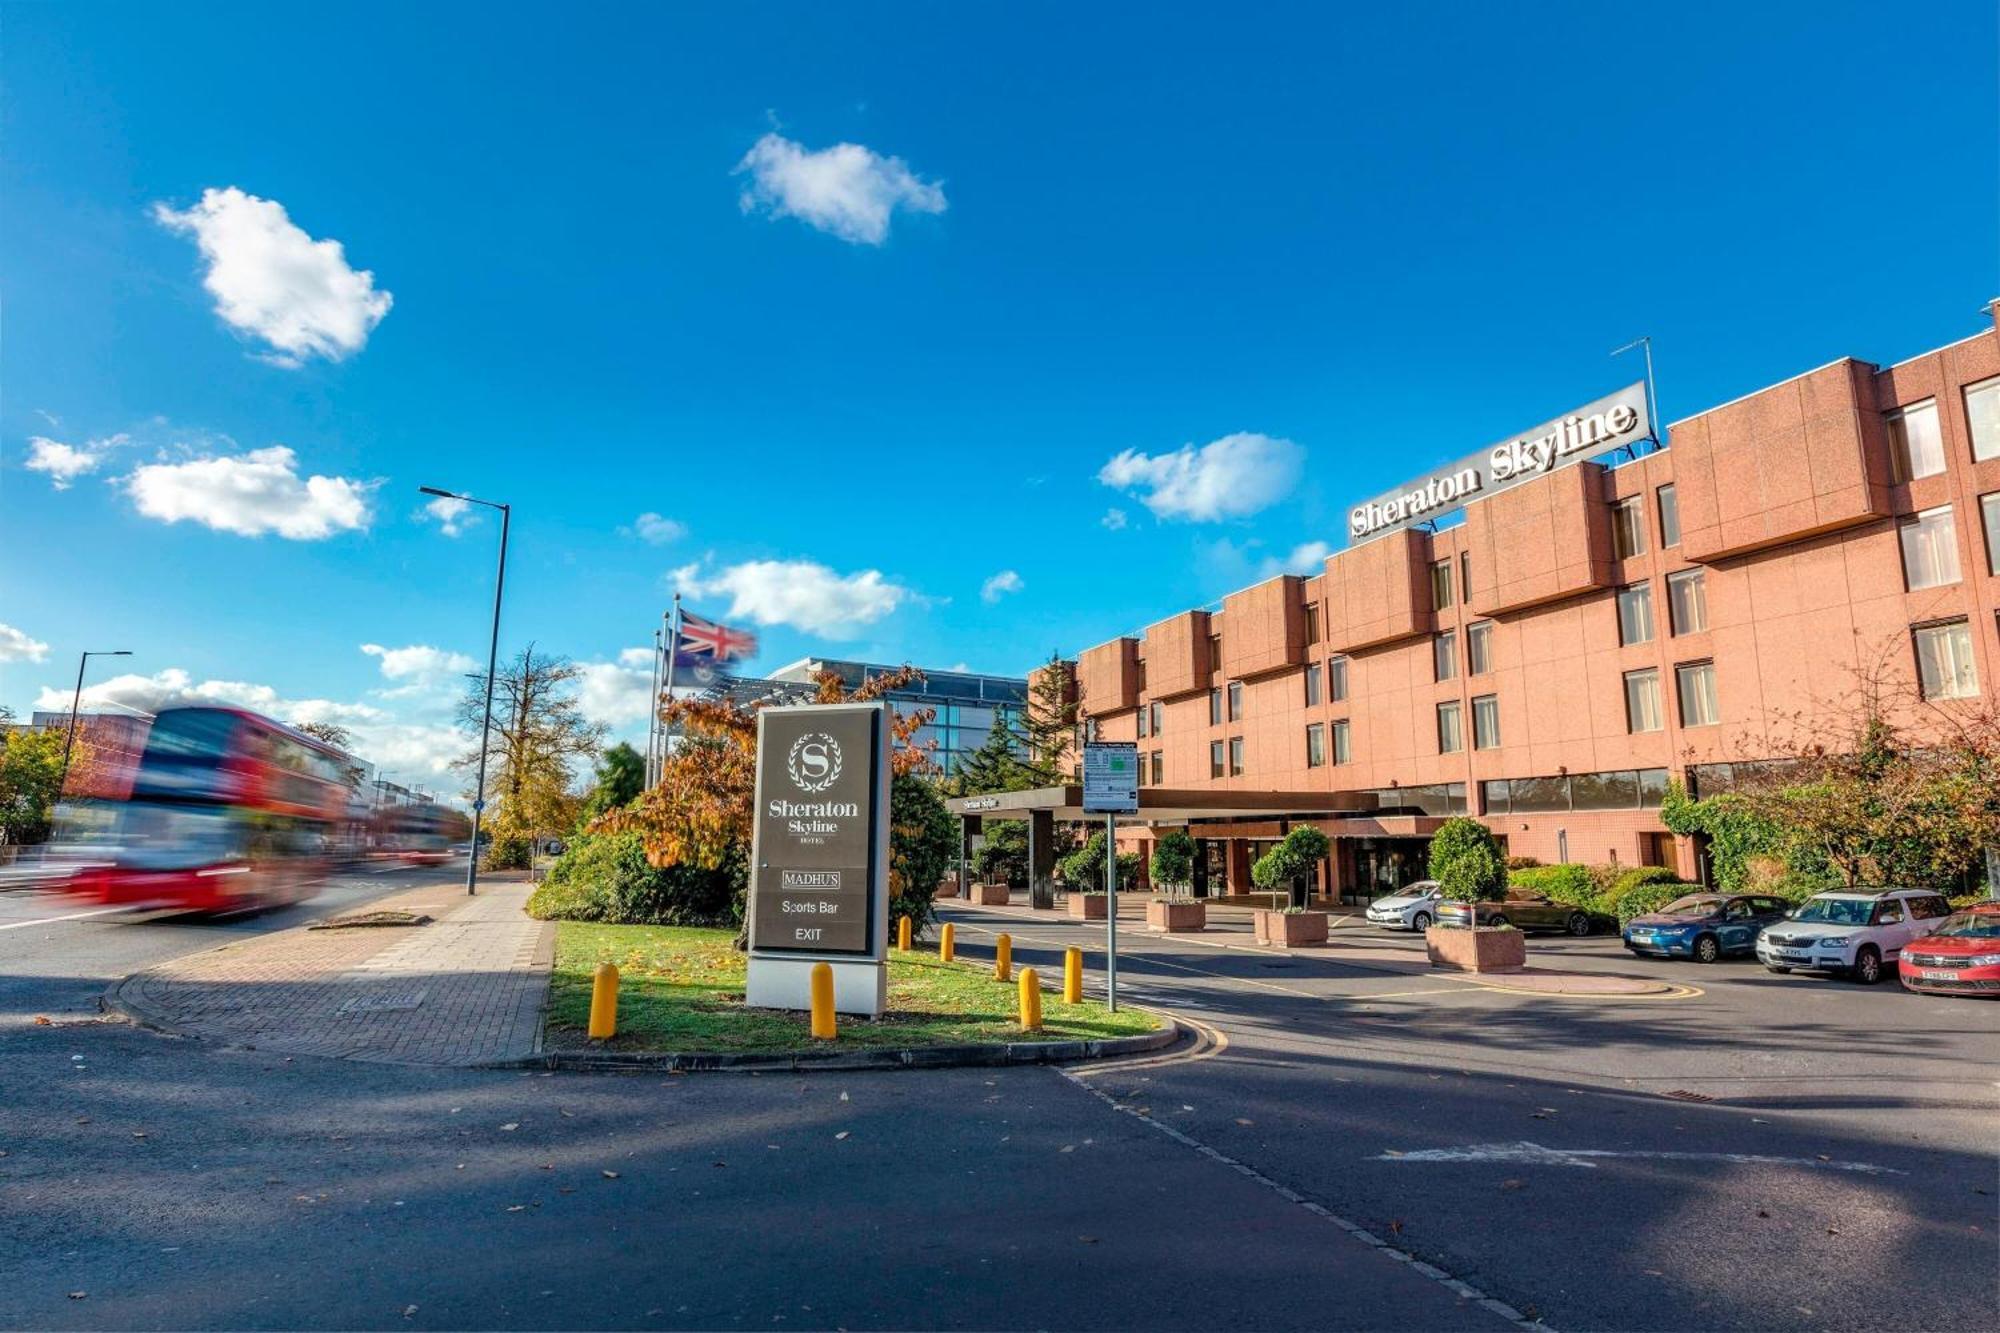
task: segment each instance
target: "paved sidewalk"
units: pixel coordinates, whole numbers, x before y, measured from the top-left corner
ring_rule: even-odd
[[[473,899],[458,885],[429,886],[370,905],[430,913],[436,920],[425,926],[326,930],[290,929],[184,958],[130,976],[113,989],[111,1002],[153,1026],[188,1035],[269,1051],[378,1062],[462,1066],[516,1059],[536,1053],[554,948],[554,926],[528,918],[522,909],[532,887],[524,881],[488,880]]]

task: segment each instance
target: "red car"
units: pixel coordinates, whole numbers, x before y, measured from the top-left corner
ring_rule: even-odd
[[[2000,998],[2000,902],[1983,903],[1952,915],[1931,933],[1904,945],[1898,969],[1903,986],[1918,993]]]

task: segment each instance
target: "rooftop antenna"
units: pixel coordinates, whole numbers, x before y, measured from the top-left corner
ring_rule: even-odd
[[[1647,402],[1649,433],[1647,438],[1651,439],[1656,449],[1664,447],[1661,431],[1651,349],[1651,335],[1643,335],[1609,353],[1614,357],[1638,347],[1643,350],[1645,366],[1645,389]]]

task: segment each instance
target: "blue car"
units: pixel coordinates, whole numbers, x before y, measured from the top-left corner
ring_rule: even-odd
[[[1758,938],[1766,927],[1785,918],[1790,908],[1784,900],[1770,896],[1703,893],[1683,896],[1655,912],[1636,917],[1624,927],[1623,942],[1635,954],[1687,958],[1709,964],[1728,954],[1753,954]]]

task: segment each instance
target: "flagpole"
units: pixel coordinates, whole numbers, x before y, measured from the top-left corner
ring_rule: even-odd
[[[681,613],[681,595],[677,591],[673,597],[671,617],[671,629],[667,641],[665,697],[671,702],[680,637]],[[670,736],[669,728],[662,726],[661,757],[662,770],[668,753]]]
[[[645,763],[646,785],[649,789],[658,783],[658,771],[659,701],[662,673],[661,655],[663,639],[662,631],[657,628],[654,633],[655,649],[651,665],[651,698],[654,706],[649,710],[648,748]]]

